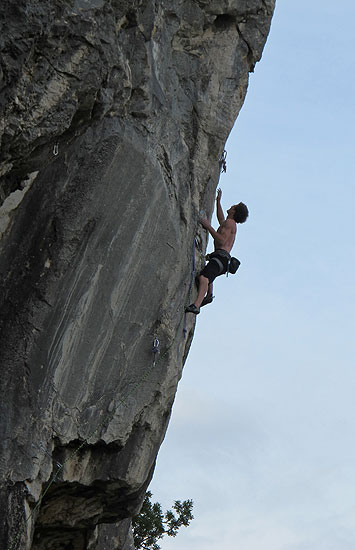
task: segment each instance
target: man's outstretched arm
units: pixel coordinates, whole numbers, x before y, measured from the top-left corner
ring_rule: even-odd
[[[216,205],[216,213],[219,224],[222,224],[225,220],[225,218],[223,210],[221,206],[221,200],[222,192],[220,188],[217,190]]]

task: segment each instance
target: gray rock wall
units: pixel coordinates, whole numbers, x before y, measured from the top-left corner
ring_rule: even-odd
[[[197,222],[201,215],[210,215],[219,174],[218,158],[245,97],[249,73],[259,59],[269,30],[275,0],[17,0],[2,0],[0,41],[1,173],[0,244],[0,358],[1,370],[0,547],[10,549],[132,549],[128,519],[138,511],[153,473],[156,456],[165,433],[179,378],[193,335],[194,319],[189,315],[184,338],[184,307],[189,300],[194,237],[198,239],[197,266],[201,265],[207,238]],[[154,337],[160,340],[160,355],[154,364],[152,349]]]

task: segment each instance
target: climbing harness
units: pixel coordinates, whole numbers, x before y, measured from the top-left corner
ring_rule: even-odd
[[[237,258],[231,257],[229,253],[222,249],[218,249],[212,253],[205,256],[206,260],[210,261],[214,261],[219,267],[219,276],[223,272],[225,268],[223,263],[220,258],[222,257],[227,258],[228,262],[227,266],[226,275],[228,278],[229,273],[235,274],[241,263]]]
[[[227,167],[226,161],[227,155],[227,151],[225,150],[224,149],[220,157],[219,161],[220,169],[220,173],[226,173]]]
[[[59,146],[58,142],[56,143],[55,144],[53,148],[53,155],[56,156],[58,155],[59,151]]]

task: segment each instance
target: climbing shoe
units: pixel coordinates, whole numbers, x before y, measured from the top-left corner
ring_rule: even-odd
[[[186,306],[185,312],[190,312],[196,315],[198,315],[200,313],[200,309],[198,308],[193,304],[192,304],[187,307]]]
[[[213,301],[214,297],[215,296],[206,296],[203,300],[201,304],[201,308],[202,307],[206,305],[209,304]]]

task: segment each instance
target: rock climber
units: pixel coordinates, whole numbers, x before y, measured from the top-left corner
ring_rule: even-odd
[[[200,313],[200,307],[211,303],[213,299],[213,282],[216,277],[227,272],[231,258],[230,253],[235,241],[238,223],[244,223],[247,219],[249,214],[247,206],[241,202],[230,207],[227,211],[227,218],[225,218],[221,204],[222,191],[218,188],[216,202],[216,214],[220,227],[215,231],[206,218],[200,220],[201,225],[210,233],[214,241],[214,252],[209,255],[209,261],[201,271],[199,277],[199,283],[198,294],[195,302],[190,305],[186,308],[186,312],[190,312],[196,315]]]

